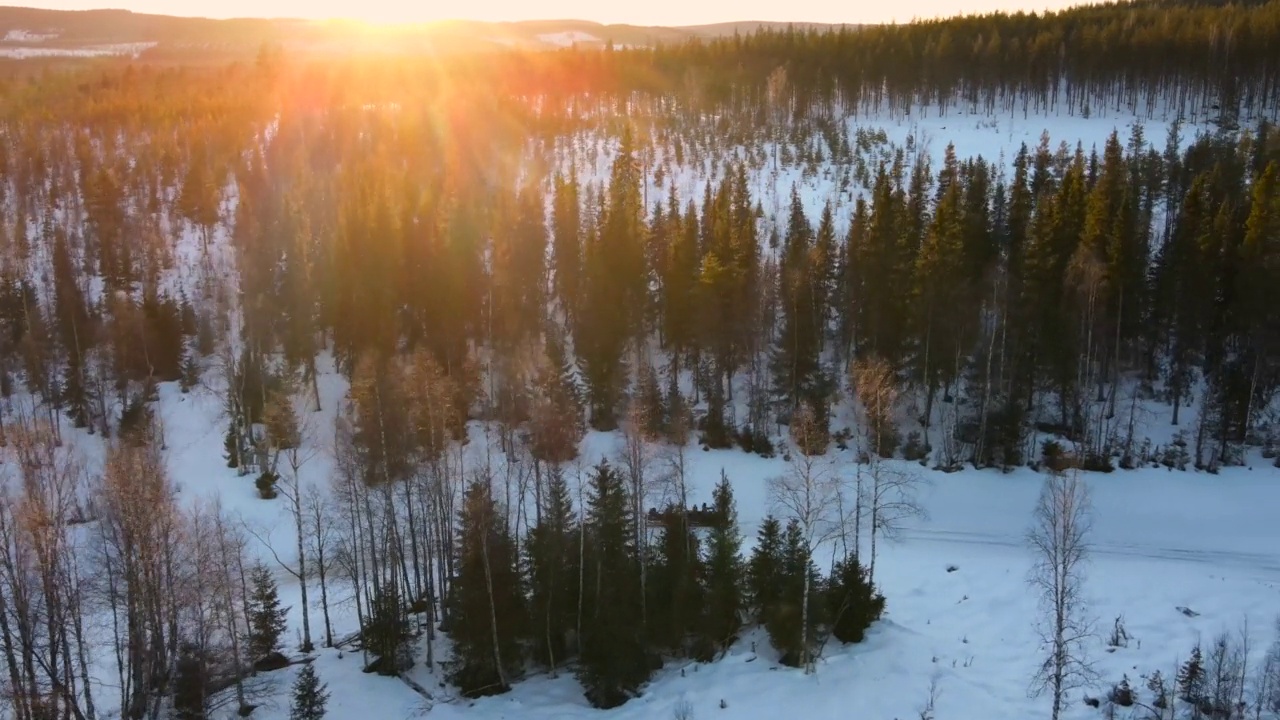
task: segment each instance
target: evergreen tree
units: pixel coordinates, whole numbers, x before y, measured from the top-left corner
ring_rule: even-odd
[[[713,521],[707,542],[705,611],[701,626],[705,644],[722,652],[735,640],[742,624],[745,605],[743,594],[744,586],[744,572],[737,512],[731,485],[724,470],[713,492]]]
[[[698,538],[689,522],[688,513],[682,510],[666,515],[652,556],[654,560],[647,586],[651,598],[648,606],[650,610],[653,642],[660,647],[680,655],[688,654],[704,610],[704,594],[703,577],[705,572]],[[706,655],[705,649],[693,648],[701,657]]]
[[[575,521],[572,498],[562,472],[558,468],[553,470],[547,483],[538,522],[529,532],[526,544],[531,614],[529,632],[534,644],[533,657],[538,662],[544,662],[553,670],[565,661],[569,653],[569,638],[578,615],[579,581],[579,530]]]
[[[331,695],[327,690],[327,685],[321,682],[312,664],[307,662],[299,673],[293,686],[293,695],[290,707],[289,720],[321,720],[325,717],[327,703]]]
[[[287,627],[287,616],[288,608],[281,606],[276,582],[269,568],[263,564],[258,564],[252,569],[250,579],[250,592],[246,614],[249,627],[248,650],[250,658],[256,662],[276,652],[280,645],[281,639]]]
[[[175,720],[205,720],[208,716],[209,672],[207,658],[203,650],[193,643],[183,642],[179,648],[178,656],[174,668],[173,693],[173,711]]]
[[[639,593],[637,549],[633,544],[634,535],[626,489],[619,474],[606,462],[601,462],[593,472],[586,516],[588,543],[583,621],[578,676],[591,703],[598,708],[616,707],[635,695],[650,675],[651,665],[643,639],[642,617]]]
[[[519,640],[524,629],[524,599],[517,569],[516,550],[493,498],[487,479],[477,479],[466,489],[460,518],[455,569],[457,574],[450,585],[450,634],[454,642],[456,662],[449,678],[468,697],[498,694],[509,690],[509,679],[521,663]]]
[[[827,591],[828,605],[827,611],[831,619],[831,634],[843,643],[854,643],[861,642],[868,627],[883,614],[886,599],[877,592],[866,571],[860,564],[856,555],[851,554],[834,566]]]
[[[813,232],[807,219],[797,190],[793,188],[790,213],[780,269],[780,285],[778,295],[781,301],[782,325],[774,353],[774,390],[786,413],[792,412],[803,403],[826,404],[826,388],[819,359],[823,336],[823,317],[822,288],[826,281],[827,268],[815,248]],[[826,230],[828,244],[834,246],[829,216]]]
[[[1176,681],[1179,696],[1183,701],[1198,707],[1206,699],[1208,692],[1208,679],[1200,646],[1198,644],[1193,650],[1191,655],[1179,669]]]
[[[784,552],[782,527],[778,519],[769,515],[763,521],[757,535],[757,541],[748,564],[746,581],[752,605],[759,623],[767,625],[777,613],[781,600],[784,569]]]
[[[365,649],[376,658],[368,670],[385,676],[394,676],[411,664],[408,652],[409,626],[400,597],[400,590],[397,584],[393,581],[389,583],[383,583],[376,588],[361,630],[362,641]]]
[[[806,581],[813,592],[814,597],[820,597],[821,580],[813,563],[798,521],[792,520],[787,525],[781,548],[781,566],[778,578],[776,607],[766,620],[765,626],[774,647],[780,654],[780,663],[795,667],[807,667],[812,659],[812,653],[817,645],[817,630],[825,616],[823,605],[813,602],[809,604],[806,623],[803,605]]]

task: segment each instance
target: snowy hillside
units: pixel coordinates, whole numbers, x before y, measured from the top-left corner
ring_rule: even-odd
[[[1196,4],[1161,20],[1146,6],[957,20],[937,39],[930,24],[816,34],[793,31],[638,48],[582,25],[529,25],[537,51],[512,34],[494,34],[492,53],[397,57],[395,52],[298,60],[265,43],[253,63],[188,67],[150,40],[59,49],[32,24],[8,31],[0,57],[133,57],[14,84],[0,130],[0,502],[0,720],[517,720],[847,720],[1280,720],[1280,136],[1274,64],[1257,49],[1280,25],[1280,0],[1271,12]],[[1241,77],[1182,65],[1227,54]],[[1148,53],[1141,63],[1097,43],[1119,37]]]

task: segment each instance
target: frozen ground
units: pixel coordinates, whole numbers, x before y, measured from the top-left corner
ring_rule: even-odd
[[[881,544],[876,577],[888,599],[888,613],[863,644],[849,647],[828,646],[814,676],[778,666],[762,632],[748,634],[722,661],[708,665],[673,663],[659,673],[641,697],[607,714],[588,707],[572,674],[528,677],[509,694],[473,702],[462,699],[419,665],[411,675],[433,693],[430,704],[399,680],[363,674],[360,654],[320,650],[315,665],[333,693],[329,716],[335,720],[411,718],[429,708],[431,717],[475,719],[608,717],[620,720],[674,717],[676,706],[687,703],[696,718],[776,718],[803,706],[806,718],[915,718],[935,677],[939,688],[936,717],[957,720],[1036,717],[1047,711],[1045,701],[1027,698],[1028,680],[1037,665],[1036,602],[1025,581],[1032,559],[1023,540],[1043,476],[1021,469],[1010,474],[968,471],[949,475],[926,471],[922,497],[930,518],[911,524],[896,542]],[[1280,505],[1280,474],[1256,457],[1252,468],[1231,468],[1216,476],[1153,469],[1088,476],[1096,511],[1086,591],[1099,633],[1089,648],[1107,682],[1160,669],[1168,676],[1195,643],[1249,623],[1256,661],[1274,637],[1274,620],[1280,612],[1280,527],[1273,514]],[[257,499],[251,478],[237,476],[222,464],[217,401],[210,395],[183,395],[165,386],[161,403],[173,474],[187,496],[218,496],[233,514],[272,537],[286,559],[290,529],[282,502]],[[733,482],[748,543],[769,508],[767,480],[784,472],[787,463],[729,451],[703,451],[692,445],[687,452],[695,502],[709,501],[711,488],[723,468]],[[325,483],[328,469],[326,446],[342,385],[339,377],[328,373],[322,387],[324,411],[310,417],[318,432],[315,457],[303,470],[307,482]],[[278,690],[255,717],[284,720],[293,669],[269,677]],[[583,466],[615,452],[616,437],[594,433],[584,440]],[[1103,638],[1121,614],[1133,639],[1129,646],[1108,654]],[[280,572],[284,602],[293,605],[291,639],[300,619],[296,585]],[[336,618],[339,637],[356,629],[350,609],[340,608]],[[1067,718],[1097,717],[1075,694]],[[853,473],[851,458],[836,455],[834,462]],[[1185,617],[1178,607],[1192,608],[1199,616]]]
[[[917,717],[936,678],[938,720],[983,720],[1047,716],[1047,701],[1027,698],[1028,681],[1037,664],[1036,601],[1026,582],[1032,558],[1023,540],[1043,477],[1025,469],[1005,475],[990,471],[943,474],[921,470],[929,484],[921,493],[930,517],[905,528],[898,541],[880,545],[876,579],[888,599],[888,614],[858,647],[827,647],[815,675],[777,667],[764,636],[750,633],[721,661],[708,665],[671,664],[657,675],[641,697],[609,713],[589,709],[572,674],[529,676],[506,695],[474,702],[461,699],[420,666],[411,673],[434,697],[428,702],[399,680],[363,674],[360,655],[320,649],[315,665],[332,692],[331,720],[400,720],[426,711],[438,718],[603,718],[627,720],[674,718],[677,706],[687,704],[694,718],[774,719],[802,712],[806,719],[904,720]],[[1273,638],[1280,609],[1280,473],[1256,456],[1248,468],[1227,468],[1218,476],[1150,469],[1089,476],[1096,513],[1086,591],[1099,633],[1089,647],[1107,683],[1159,669],[1168,676],[1196,642],[1249,623],[1255,662]],[[216,390],[200,387],[187,394],[165,384],[157,410],[164,427],[170,470],[185,502],[215,499],[291,562],[292,530],[283,500],[259,500],[252,480],[226,468],[221,452],[225,424]],[[960,158],[978,154],[1010,161],[1020,142],[1033,146],[1046,128],[1054,141],[1100,145],[1114,128],[1127,135],[1128,118],[952,116],[854,120],[857,127],[882,127],[891,143],[900,144],[911,134],[938,158],[947,141],[955,142]],[[722,468],[733,481],[748,551],[759,521],[770,512],[767,485],[787,464],[731,451],[704,452],[691,445],[687,454],[694,502],[706,502]],[[312,430],[303,483],[327,486],[334,415],[347,388],[326,357],[321,363],[321,412],[305,414]],[[793,165],[774,174],[770,167],[751,178],[769,215],[797,184],[811,213],[839,193],[829,166],[812,175]],[[275,690],[254,717],[285,720],[292,669],[265,676]],[[707,168],[681,168],[664,187],[678,186],[682,198],[700,199]],[[583,468],[614,452],[616,437],[593,433],[583,443]],[[357,629],[345,588],[337,587],[334,620],[338,638]],[[297,584],[283,571],[277,573],[285,603],[292,605],[290,641],[301,624]],[[1107,653],[1102,638],[1121,614],[1134,639],[1127,648]],[[1165,443],[1171,431],[1164,413],[1153,413],[1145,435]],[[1067,720],[1099,717],[1076,694],[1068,708]],[[98,437],[77,436],[90,464],[102,455]],[[1161,146],[1167,124],[1147,120],[1147,139]],[[608,177],[608,153],[601,153],[587,176]],[[320,638],[318,605],[312,615],[313,635]],[[848,457],[838,459],[846,473],[854,470]],[[485,440],[477,427],[472,452]],[[270,553],[261,545],[255,549],[270,563]],[[1095,696],[1106,690],[1102,683],[1088,691]],[[662,191],[651,184],[649,203]],[[179,271],[174,282],[192,282]],[[1178,606],[1200,613],[1189,618]]]

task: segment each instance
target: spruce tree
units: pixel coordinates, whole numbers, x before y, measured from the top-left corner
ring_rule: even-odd
[[[572,498],[562,472],[557,468],[552,470],[543,500],[538,524],[529,531],[526,545],[531,613],[529,631],[534,646],[533,658],[553,670],[567,659],[570,633],[573,629],[577,615],[579,580],[579,530],[575,521]]]
[[[706,572],[706,597],[701,628],[705,644],[717,651],[725,650],[736,638],[742,623],[742,617],[745,609],[743,560],[741,554],[741,538],[732,487],[723,470],[720,479],[713,492],[713,521],[707,541]]]
[[[647,650],[642,640],[642,617],[639,593],[637,548],[633,546],[634,535],[626,489],[621,477],[606,461],[594,469],[587,509],[588,535],[586,592],[578,676],[591,703],[598,708],[616,707],[635,695],[641,684],[648,680],[651,670]]]
[[[703,612],[704,590],[702,583],[704,572],[698,538],[689,522],[688,514],[682,511],[670,513],[666,518],[652,556],[655,560],[651,569],[651,577],[647,585],[650,594],[651,636],[660,647],[679,655],[687,654]]]
[[[376,658],[366,672],[373,671],[385,676],[394,676],[411,664],[408,655],[409,626],[400,597],[400,590],[397,584],[393,581],[381,585],[377,588],[361,629],[361,637],[364,648]]]
[[[251,587],[246,613],[249,626],[248,647],[249,656],[255,662],[275,653],[279,647],[282,636],[287,626],[287,608],[281,606],[276,582],[268,567],[262,563],[252,568],[250,580]]]
[[[764,624],[774,648],[779,652],[781,664],[797,667],[807,667],[812,660],[812,653],[817,643],[817,630],[825,616],[821,603],[810,602],[806,618],[804,603],[805,581],[809,583],[812,597],[820,597],[821,580],[813,563],[799,523],[793,519],[787,525],[782,545],[781,569],[778,578],[778,604]]]
[[[454,642],[455,664],[449,678],[468,697],[498,694],[509,690],[509,679],[520,664],[519,637],[524,628],[524,600],[516,564],[516,551],[495,502],[487,479],[477,479],[466,489],[460,520],[456,576],[450,586],[450,635]]]
[[[1200,646],[1196,645],[1188,659],[1179,669],[1176,681],[1179,696],[1183,701],[1198,707],[1205,700],[1207,693],[1207,675]]]
[[[173,712],[175,720],[205,720],[208,715],[208,696],[209,672],[204,651],[193,643],[185,642],[179,647],[178,657],[174,668],[173,691]]]
[[[861,566],[856,555],[850,554],[834,566],[827,591],[828,611],[831,621],[831,634],[843,643],[854,643],[861,642],[868,627],[883,614],[886,599],[876,591],[865,568]]]
[[[783,569],[784,555],[782,527],[778,519],[769,515],[763,521],[757,535],[757,541],[748,564],[746,581],[752,605],[758,622],[767,625],[777,612],[782,592]]]
[[[327,703],[330,697],[326,684],[322,684],[312,664],[307,662],[299,673],[293,686],[293,695],[290,707],[290,720],[321,720],[325,717]]]

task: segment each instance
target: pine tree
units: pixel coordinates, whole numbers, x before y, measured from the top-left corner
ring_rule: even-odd
[[[619,474],[605,461],[595,468],[591,482],[592,492],[587,505],[588,546],[585,607],[578,675],[592,704],[600,708],[616,707],[634,695],[650,675],[650,661],[644,644],[639,590],[637,550],[633,545],[634,535],[626,489]]]
[[[767,625],[777,612],[782,594],[782,587],[784,554],[782,527],[778,519],[769,515],[763,521],[757,535],[757,541],[748,564],[746,581],[752,605],[758,622]]]
[[[250,579],[251,588],[246,613],[249,626],[248,647],[249,657],[256,662],[278,651],[283,634],[287,627],[287,616],[288,608],[281,606],[276,582],[268,567],[263,564],[258,564],[252,569]]]
[[[454,642],[456,662],[449,679],[468,697],[498,694],[509,690],[509,679],[520,663],[519,639],[524,628],[524,600],[516,564],[516,550],[493,498],[488,479],[477,479],[466,490],[461,514],[455,578],[450,585],[450,634]]]
[[[570,635],[577,615],[579,570],[579,532],[575,520],[569,488],[561,471],[556,467],[548,480],[538,524],[530,530],[526,544],[531,616],[529,633],[533,640],[535,661],[544,662],[553,670],[567,659]]]
[[[188,642],[181,645],[174,669],[173,692],[173,711],[175,720],[205,720],[208,715],[208,693],[209,675],[206,656],[202,650],[194,644]]]
[[[666,517],[653,553],[654,562],[651,568],[651,577],[647,585],[651,599],[648,606],[651,613],[651,636],[658,646],[680,655],[688,653],[704,608],[703,567],[698,538],[689,522],[687,512],[675,512]]]
[[[810,603],[806,625],[803,610],[805,581],[814,590],[813,595],[818,597],[821,584],[816,567],[813,563],[798,522],[792,519],[787,525],[781,549],[781,567],[777,582],[778,599],[776,607],[764,624],[774,648],[780,653],[780,663],[794,667],[806,667],[811,660],[813,651],[817,643],[817,630],[826,615],[819,603]]]
[[[797,190],[793,188],[790,214],[780,270],[781,329],[775,348],[773,361],[774,391],[784,411],[790,413],[805,402],[825,403],[826,397],[819,356],[823,335],[821,291],[825,281],[825,267],[817,261],[812,228],[807,219]]]
[[[709,647],[722,651],[734,641],[741,626],[745,604],[743,596],[744,584],[741,543],[736,506],[731,485],[726,474],[722,471],[720,480],[713,492],[713,521],[707,543],[705,612],[701,627],[705,642]]]
[[[293,696],[290,708],[290,720],[321,720],[325,717],[327,703],[330,697],[326,684],[320,682],[319,678],[312,664],[307,662],[299,673],[293,686]]]
[[[362,641],[366,650],[376,657],[371,668],[366,668],[366,672],[373,671],[385,676],[394,676],[410,665],[408,654],[409,625],[400,598],[399,586],[394,582],[381,584],[376,590],[361,630]]]
[[[884,613],[885,598],[877,592],[868,575],[856,556],[851,554],[834,566],[827,593],[829,614],[832,619],[831,634],[843,643],[861,643],[867,628]]]
[[[1179,669],[1176,680],[1179,696],[1183,701],[1198,707],[1205,700],[1207,693],[1207,676],[1200,646],[1196,645],[1188,659]]]

